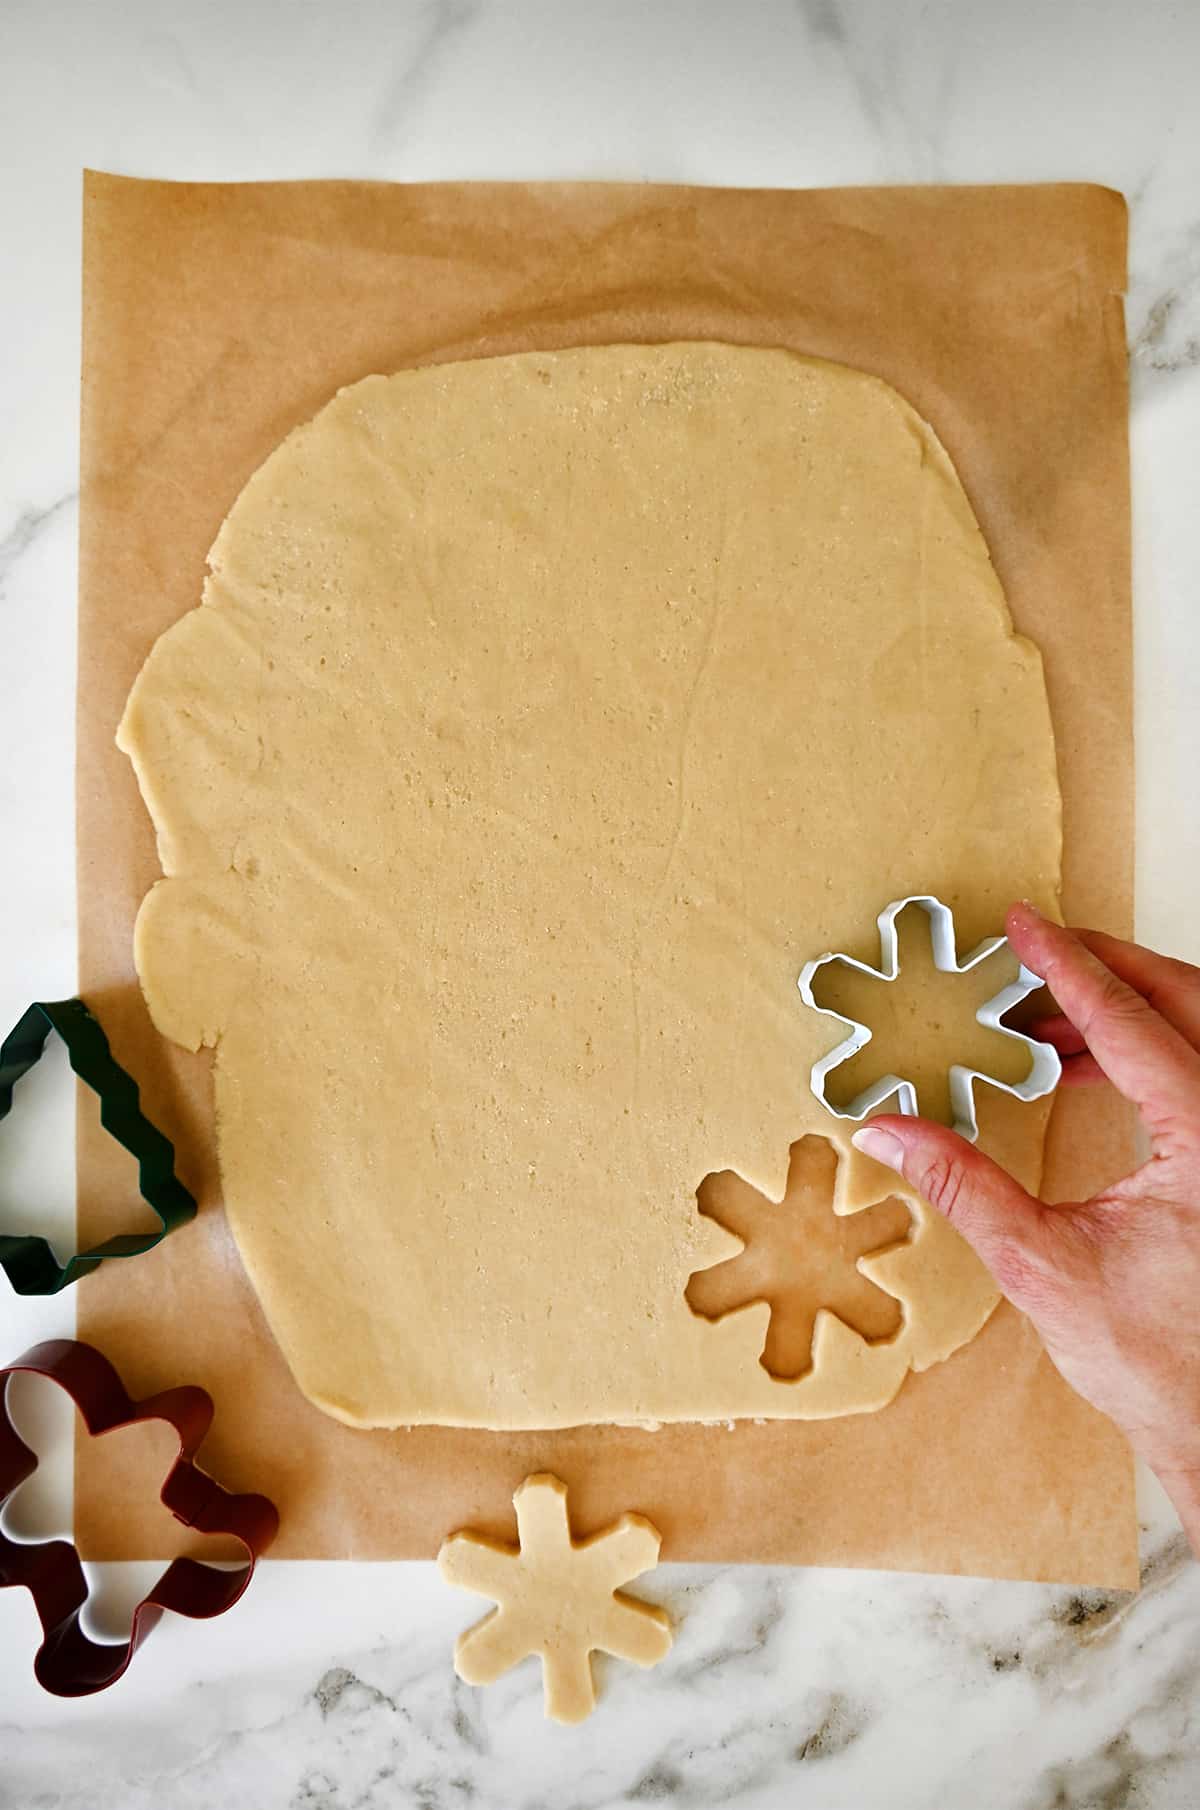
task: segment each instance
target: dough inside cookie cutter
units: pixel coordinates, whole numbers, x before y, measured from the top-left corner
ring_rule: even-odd
[[[968,973],[1006,944],[1005,936],[989,937],[959,961],[953,913],[949,907],[932,895],[913,895],[890,902],[877,918],[881,957],[878,968],[842,953],[829,952],[806,963],[797,983],[805,1004],[849,1029],[850,1035],[812,1066],[810,1083],[813,1094],[836,1117],[859,1122],[894,1096],[900,1112],[915,1117],[920,1111],[914,1082],[894,1073],[881,1077],[840,1108],[826,1098],[827,1077],[872,1041],[872,1029],[816,1002],[812,986],[817,973],[834,962],[882,981],[894,981],[900,973],[897,919],[908,906],[919,906],[929,917],[934,967],[946,973]],[[955,1131],[973,1143],[979,1135],[974,1090],[977,1080],[1029,1103],[1054,1091],[1061,1076],[1061,1063],[1056,1049],[1000,1022],[1006,1013],[1044,984],[1041,977],[1021,963],[1016,979],[979,1007],[975,1015],[979,1023],[1023,1045],[1029,1051],[1030,1069],[1024,1081],[1014,1084],[960,1064],[947,1065]]]

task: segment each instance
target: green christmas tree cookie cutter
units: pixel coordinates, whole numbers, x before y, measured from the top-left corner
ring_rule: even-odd
[[[155,1247],[172,1231],[196,1215],[196,1201],[175,1175],[173,1143],[141,1113],[137,1082],[114,1060],[102,1027],[82,1000],[32,1003],[0,1047],[0,1121],[12,1108],[14,1086],[41,1058],[52,1029],[65,1044],[72,1070],[99,1095],[101,1123],[111,1136],[138,1160],[140,1192],[162,1222],[160,1231],[118,1234],[59,1264],[48,1241],[38,1235],[0,1233],[0,1263],[14,1290],[21,1295],[51,1295],[82,1278],[106,1259],[137,1256]]]

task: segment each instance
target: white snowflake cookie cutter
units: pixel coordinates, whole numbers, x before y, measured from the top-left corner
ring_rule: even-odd
[[[988,937],[960,962],[952,910],[933,895],[912,895],[889,903],[877,918],[881,956],[880,968],[834,951],[807,962],[797,982],[806,1005],[849,1028],[850,1034],[811,1068],[810,1083],[813,1094],[830,1113],[842,1119],[860,1121],[895,1095],[900,1113],[916,1117],[919,1111],[915,1084],[893,1073],[880,1078],[839,1109],[830,1103],[825,1092],[828,1076],[873,1040],[870,1028],[816,1002],[812,989],[814,977],[826,966],[834,962],[880,980],[894,981],[900,973],[897,918],[910,904],[920,907],[929,917],[934,966],[943,972],[968,973],[1007,943],[1005,936]],[[979,1007],[975,1015],[979,1023],[1023,1045],[1030,1054],[1031,1069],[1025,1080],[1014,1085],[960,1064],[950,1064],[948,1073],[955,1132],[974,1143],[979,1133],[974,1091],[977,1080],[1028,1103],[1052,1093],[1061,1077],[1061,1062],[1056,1049],[1000,1022],[1004,1014],[1044,984],[1041,977],[1021,963],[1016,979]]]

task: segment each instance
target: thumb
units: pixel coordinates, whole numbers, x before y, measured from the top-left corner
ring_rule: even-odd
[[[910,1116],[888,1115],[877,1117],[853,1134],[852,1143],[866,1155],[898,1173],[968,1240],[1006,1295],[1026,1311],[1036,1313],[1045,1242],[1044,1207],[999,1165],[953,1131],[941,1125]]]

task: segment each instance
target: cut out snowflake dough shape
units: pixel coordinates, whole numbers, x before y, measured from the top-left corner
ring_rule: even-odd
[[[628,1513],[594,1537],[577,1543],[571,1538],[566,1485],[548,1473],[527,1477],[514,1494],[519,1545],[516,1549],[469,1531],[456,1532],[444,1542],[437,1559],[442,1576],[451,1584],[492,1599],[498,1607],[458,1638],[454,1661],[457,1674],[466,1684],[490,1685],[524,1658],[537,1654],[542,1660],[546,1716],[564,1723],[579,1723],[591,1713],[596,1701],[590,1654],[599,1650],[647,1669],[665,1657],[673,1641],[666,1612],[623,1593],[619,1587],[656,1566],[662,1537],[646,1518]]]
[[[900,971],[897,919],[908,906],[918,906],[929,917],[934,966],[943,973],[969,974],[1007,945],[1004,936],[988,937],[960,962],[953,915],[949,907],[932,895],[913,895],[891,902],[877,917],[881,957],[880,968],[833,951],[806,963],[797,983],[806,1005],[849,1028],[851,1034],[814,1065],[809,1079],[814,1096],[836,1117],[860,1121],[895,1096],[898,1111],[915,1117],[920,1110],[914,1082],[893,1072],[880,1077],[841,1108],[830,1103],[825,1088],[831,1074],[867,1046],[873,1037],[870,1027],[816,1001],[813,983],[820,972],[834,963],[883,983],[896,981]],[[961,1064],[947,1065],[954,1130],[970,1142],[979,1136],[974,1089],[977,1080],[1029,1103],[1054,1091],[1062,1072],[1057,1050],[1001,1022],[1005,1014],[1044,984],[1043,979],[1021,963],[1016,979],[979,1007],[974,1015],[978,1023],[1024,1047],[1029,1052],[1030,1070],[1023,1081],[1013,1083]]]
[[[701,1317],[715,1321],[752,1304],[764,1303],[771,1311],[760,1361],[766,1372],[781,1381],[793,1381],[810,1370],[817,1314],[828,1311],[870,1343],[884,1342],[899,1332],[903,1317],[900,1303],[861,1271],[859,1261],[891,1251],[907,1240],[911,1227],[911,1211],[895,1197],[850,1214],[837,1215],[834,1205],[839,1155],[834,1144],[814,1133],[792,1145],[785,1195],[775,1202],[731,1169],[708,1176],[697,1191],[698,1211],[744,1242],[741,1253],[691,1275],[684,1293],[690,1308]]]

